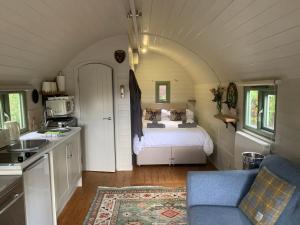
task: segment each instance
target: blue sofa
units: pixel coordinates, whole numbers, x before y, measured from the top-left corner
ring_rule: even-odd
[[[239,210],[238,206],[241,200],[249,190],[257,174],[258,170],[237,170],[233,171],[221,171],[199,172],[189,172],[187,180],[187,217],[189,225],[251,225],[251,223],[243,212]],[[300,169],[294,166],[287,160],[275,155],[270,155],[263,160],[261,167],[265,166],[276,175],[284,179],[297,187],[289,203],[281,215],[276,224],[277,225],[300,225]]]

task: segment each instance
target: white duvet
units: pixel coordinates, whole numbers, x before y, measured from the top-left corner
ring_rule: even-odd
[[[207,156],[211,155],[213,151],[213,142],[208,134],[203,128],[199,126],[195,128],[178,128],[178,124],[182,121],[159,121],[159,123],[164,123],[166,127],[164,128],[147,128],[147,123],[151,123],[151,121],[143,120],[143,131],[144,135],[139,142],[139,139],[136,135],[134,139],[133,147],[135,154],[139,154],[140,150],[141,152],[144,147],[163,147],[172,146],[176,147],[191,146],[199,146],[203,147],[203,149]]]

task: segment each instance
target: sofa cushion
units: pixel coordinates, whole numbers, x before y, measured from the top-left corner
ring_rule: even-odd
[[[251,223],[245,215],[240,209],[235,207],[217,206],[194,206],[188,209],[188,219],[189,225],[251,225]]]
[[[294,192],[295,186],[290,185],[289,183],[281,179],[268,170],[265,166],[259,172],[250,190],[240,203],[239,208],[246,214],[253,224],[257,223],[267,225],[274,225],[285,208]]]
[[[275,155],[269,155],[262,161],[261,168],[266,167],[273,173],[291,184],[296,186],[296,189],[293,195],[286,208],[281,215],[276,224],[277,225],[299,225],[300,217],[300,169],[289,161],[279,156]]]

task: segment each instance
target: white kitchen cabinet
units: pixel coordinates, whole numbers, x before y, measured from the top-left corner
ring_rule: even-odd
[[[67,153],[67,160],[68,176],[68,180],[69,186],[76,186],[77,183],[79,178],[81,177],[81,158],[80,143],[80,139],[79,135],[75,135],[67,144],[66,149]]]
[[[55,201],[56,209],[57,209],[64,203],[66,194],[67,194],[69,188],[68,179],[68,171],[66,159],[66,144],[64,143],[55,148],[53,151],[53,161],[55,166],[53,166],[54,183],[55,189]]]
[[[68,201],[71,197],[77,186],[78,181],[81,177],[81,154],[80,137],[80,133],[74,135],[53,149],[52,154],[53,159],[52,164],[53,178],[54,185],[52,185],[54,189],[56,212],[57,216],[58,216]]]
[[[25,168],[23,173],[24,189],[25,199],[26,213],[26,217],[27,225],[55,225],[54,220],[53,209],[52,205],[51,186],[49,166],[49,159],[48,154],[45,154],[29,166]],[[9,223],[5,225],[12,224]]]

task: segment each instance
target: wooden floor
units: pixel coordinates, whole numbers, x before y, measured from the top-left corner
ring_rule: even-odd
[[[182,166],[180,165],[171,167],[167,166],[148,166],[134,167],[134,171],[128,172],[105,173],[97,172],[83,172],[83,188],[78,188],[65,208],[59,217],[58,221],[58,225],[82,225],[84,219],[97,190],[97,186],[107,186],[116,187],[153,185],[173,187],[183,187],[186,183],[186,177],[187,171],[198,171],[215,170],[215,167],[211,164],[206,165],[197,165]]]

